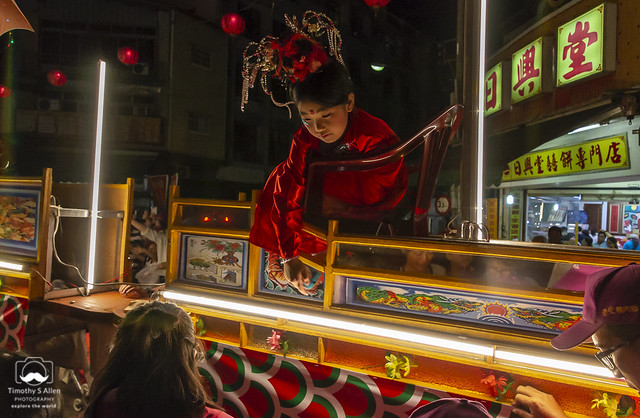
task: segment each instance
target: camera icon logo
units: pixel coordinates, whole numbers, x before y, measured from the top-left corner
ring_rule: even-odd
[[[39,357],[29,357],[21,361],[17,361],[15,364],[15,382],[18,384],[26,384],[30,386],[38,386],[44,383],[50,384],[53,383],[54,375],[54,366],[52,361],[46,361]]]

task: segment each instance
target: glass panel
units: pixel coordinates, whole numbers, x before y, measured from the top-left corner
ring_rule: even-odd
[[[407,273],[409,275],[429,275],[459,279],[501,288],[557,289],[583,293],[587,275],[607,267],[561,262],[532,260],[492,255],[477,255],[457,252],[431,251],[416,249],[382,248],[350,244],[341,244],[336,261],[336,267],[347,267],[376,269]]]

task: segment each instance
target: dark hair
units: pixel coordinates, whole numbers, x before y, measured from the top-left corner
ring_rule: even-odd
[[[111,390],[117,390],[115,397],[118,407],[129,416],[180,417],[201,417],[205,410],[205,404],[210,400],[202,384],[196,362],[197,353],[202,354],[202,348],[196,338],[192,320],[184,310],[172,303],[153,301],[138,307],[129,312],[118,327],[113,346],[106,365],[98,374],[91,389],[91,403],[88,410],[92,411]]]
[[[609,236],[606,241],[609,242],[610,242],[616,246],[616,248],[618,247],[618,243],[617,239],[613,236]]]
[[[562,229],[560,227],[556,226],[551,226],[550,228],[549,226],[548,232],[556,231],[557,232],[562,233]]]
[[[593,240],[591,236],[587,235],[584,235],[583,237],[583,241],[586,241],[589,247],[590,246],[593,244]]]
[[[326,107],[332,107],[347,103],[349,94],[354,92],[354,84],[350,77],[346,68],[338,61],[332,60],[322,66],[314,72],[308,74],[303,81],[292,84],[289,93],[292,100],[297,103],[305,101],[313,102]]]

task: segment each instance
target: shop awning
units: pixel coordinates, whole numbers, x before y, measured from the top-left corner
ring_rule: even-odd
[[[629,189],[640,188],[640,155],[639,136],[632,132],[637,126],[637,120],[630,125],[627,119],[619,116],[611,118],[620,112],[610,108],[609,112],[599,113],[599,117],[583,119],[581,123],[572,127],[572,131],[582,127],[589,128],[579,132],[566,133],[548,141],[510,160],[508,167],[501,176],[500,188],[540,189],[546,188]]]

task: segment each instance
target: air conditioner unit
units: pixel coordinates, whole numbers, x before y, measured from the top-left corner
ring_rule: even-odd
[[[135,75],[149,75],[150,69],[150,68],[149,64],[145,63],[137,63],[132,66],[132,73]]]
[[[57,99],[42,98],[38,98],[37,103],[37,108],[38,110],[47,111],[56,111],[60,110],[60,101]]]

